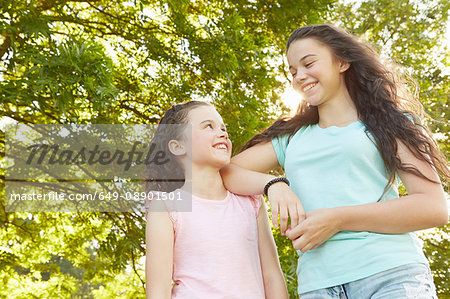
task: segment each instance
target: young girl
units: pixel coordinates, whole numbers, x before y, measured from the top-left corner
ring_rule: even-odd
[[[146,229],[146,286],[147,298],[161,299],[166,298],[198,299],[223,298],[288,298],[285,284],[279,263],[276,249],[265,210],[260,197],[244,197],[228,192],[223,185],[219,170],[230,162],[231,144],[221,117],[212,106],[204,102],[193,101],[174,106],[165,113],[151,143],[157,145],[152,149],[162,150],[166,155],[166,163],[152,164],[147,171],[147,190],[152,191],[150,208],[154,211],[148,214]],[[178,209],[172,204],[180,198],[192,200],[188,212],[185,205]],[[162,206],[166,211],[157,212]],[[162,198],[170,201],[162,204]]]
[[[243,152],[233,158],[230,166],[222,170],[225,186],[234,193],[249,194],[267,191],[272,208],[274,225],[279,212],[282,233],[286,232],[300,256],[297,269],[300,298],[437,298],[427,260],[412,231],[447,224],[448,211],[444,192],[437,173],[449,178],[446,159],[440,152],[429,131],[409,107],[418,107],[418,101],[400,92],[400,83],[382,63],[372,49],[344,31],[329,25],[316,25],[296,29],[287,41],[287,58],[293,79],[293,88],[305,98],[294,117],[280,119],[262,133],[253,137],[248,143]],[[288,180],[275,179],[266,172],[281,165]],[[397,177],[401,179],[409,195],[398,198]],[[286,230],[288,214],[291,218],[290,229]]]

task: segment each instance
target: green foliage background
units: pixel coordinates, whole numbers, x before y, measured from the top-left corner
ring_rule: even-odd
[[[420,85],[419,96],[430,116],[438,121],[429,123],[439,139],[441,148],[448,156],[449,142],[450,55],[444,39],[450,4],[447,0],[426,1],[422,0],[337,1],[331,0],[278,1],[228,0],[224,1],[150,0],[111,1],[99,0],[4,0],[0,4],[0,116],[22,123],[54,124],[73,123],[156,123],[166,109],[173,104],[192,99],[207,99],[214,103],[225,120],[236,150],[252,136],[288,110],[280,99],[290,83],[284,58],[284,43],[293,30],[305,24],[332,23],[341,26],[372,43],[384,56],[401,65]],[[0,298],[111,298],[144,298],[144,218],[140,213],[7,213],[3,199],[0,203]],[[423,235],[424,247],[430,261],[440,298],[450,297],[449,251],[449,225]],[[296,298],[296,254],[286,239],[274,230],[281,262],[291,297]],[[0,142],[2,159],[4,159],[5,133],[2,128]],[[4,198],[5,175],[2,166],[0,196]]]

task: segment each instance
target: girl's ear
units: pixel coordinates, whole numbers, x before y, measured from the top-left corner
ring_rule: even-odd
[[[350,63],[346,61],[340,60],[340,73],[342,73],[346,71],[350,66]]]
[[[175,140],[170,140],[168,144],[169,151],[174,155],[176,156],[180,156],[186,154],[186,151],[183,145],[179,141]]]

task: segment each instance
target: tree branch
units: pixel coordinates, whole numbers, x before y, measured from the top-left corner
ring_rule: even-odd
[[[8,33],[4,36],[5,38],[5,39],[3,43],[0,48],[0,59],[2,59],[4,55],[10,47],[11,45],[11,39]]]

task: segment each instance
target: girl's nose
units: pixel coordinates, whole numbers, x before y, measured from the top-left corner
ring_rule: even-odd
[[[302,83],[306,78],[306,76],[304,72],[300,71],[298,71],[295,76],[293,81],[299,84],[300,83]]]
[[[292,88],[298,92],[302,92],[301,86],[305,81],[307,79],[306,76],[303,72],[298,72],[294,78],[293,79],[292,84]]]
[[[227,139],[228,137],[228,133],[226,131],[220,130],[219,133],[219,135],[217,135],[221,138],[223,138]]]

